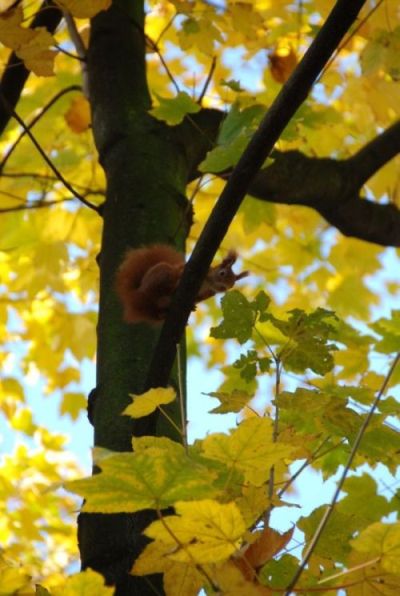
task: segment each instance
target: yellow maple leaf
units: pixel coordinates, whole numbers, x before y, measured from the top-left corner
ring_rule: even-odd
[[[162,520],[154,521],[145,531],[146,535],[171,548],[168,557],[172,560],[196,564],[214,563],[227,560],[240,546],[246,527],[239,509],[235,503],[222,504],[210,499],[205,499],[200,501],[184,502],[175,502],[175,509],[177,515],[166,517]]]
[[[152,541],[145,548],[136,560],[131,572],[134,575],[147,575],[155,573],[164,573],[164,590],[167,595],[183,594],[186,596],[197,596],[204,582],[204,578],[195,566],[190,564],[174,561],[169,558],[169,554],[176,550],[176,545],[166,544],[159,541]]]
[[[20,26],[23,19],[23,13],[22,6],[18,6],[12,10],[10,10],[0,16],[0,43],[14,50],[27,43],[36,35],[34,30],[25,28]]]
[[[219,587],[224,596],[267,596],[272,595],[272,591],[265,587],[259,584],[248,581],[246,579],[237,567],[230,561],[219,567],[215,571],[213,578],[216,583]]]
[[[159,541],[153,541],[148,544],[135,561],[131,573],[135,575],[146,575],[154,573],[164,573],[170,563],[167,557],[173,547],[171,545],[167,545]]]
[[[23,570],[16,566],[15,567],[7,564],[5,560],[0,561],[0,593],[1,595],[22,593],[28,596],[36,594],[30,581],[30,577]]]
[[[389,573],[383,566],[379,558],[371,558],[371,554],[352,551],[347,559],[348,587],[345,592],[349,596],[360,596],[358,595],[369,596],[397,596],[399,592],[400,580],[399,575]],[[337,585],[338,589],[345,583],[346,576],[338,574],[335,584],[331,584],[330,590],[334,590],[334,585]]]
[[[78,18],[91,18],[101,11],[108,9],[111,5],[111,0],[56,0],[55,3],[63,9],[69,12],[74,16]]]
[[[206,456],[223,462],[230,467],[238,469],[243,473],[246,480],[258,487],[267,480],[272,466],[290,456],[294,447],[281,443],[274,443],[272,436],[272,423],[270,419],[261,417],[254,417],[245,420],[234,430],[229,435],[218,433],[208,436],[203,442],[203,448]]]
[[[50,76],[54,74],[54,59],[56,55],[56,51],[48,49],[54,42],[53,36],[44,28],[39,27],[33,31],[34,35],[25,43],[15,50],[17,55],[24,61],[26,67],[37,75],[40,76]]]
[[[213,485],[214,475],[205,467],[190,459],[181,445],[165,438],[143,438],[135,440],[134,445],[139,445],[139,450],[133,453],[107,453],[96,450],[95,462],[101,469],[101,473],[87,478],[66,482],[66,488],[85,497],[84,511],[110,513],[123,512],[127,513],[149,508],[162,509],[179,501],[216,495],[218,491]],[[159,440],[160,448],[156,446]],[[143,439],[147,446],[143,445]]]
[[[204,584],[204,578],[200,572],[193,565],[189,565],[173,561],[171,561],[164,573],[164,588],[167,596],[174,596],[177,594],[181,594],[187,596],[197,596]]]
[[[52,589],[52,595],[57,596],[112,596],[115,590],[114,588],[105,586],[105,580],[100,574],[90,569],[84,571],[68,578],[63,586]]]
[[[390,524],[378,522],[372,524],[362,531],[358,537],[350,542],[355,550],[361,553],[368,553],[371,557],[376,556],[380,557],[380,561],[383,568],[390,573],[400,574],[400,522]]]
[[[128,415],[134,418],[138,418],[149,415],[156,410],[158,406],[170,403],[175,399],[176,395],[174,390],[170,387],[168,388],[159,388],[150,390],[141,395],[131,395],[133,402],[123,411],[123,415]]]

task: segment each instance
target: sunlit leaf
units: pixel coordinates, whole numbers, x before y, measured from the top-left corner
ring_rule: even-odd
[[[291,446],[274,442],[272,435],[272,424],[270,419],[259,417],[254,417],[243,421],[237,429],[231,431],[229,435],[218,433],[209,436],[204,439],[203,446],[204,452],[207,457],[223,462],[228,466],[240,470],[248,481],[257,486],[266,481],[272,466],[289,458],[293,450]]]
[[[131,404],[124,409],[123,414],[131,416],[133,418],[139,418],[150,414],[156,410],[160,405],[164,405],[170,403],[176,399],[176,393],[171,387],[167,388],[162,388],[152,389],[141,395],[133,395]]]
[[[55,596],[112,596],[116,590],[112,587],[107,587],[103,576],[91,569],[88,569],[67,579],[64,586],[59,589],[52,590],[51,594]]]
[[[195,113],[200,110],[200,106],[194,102],[186,92],[179,92],[175,98],[165,98],[158,96],[159,106],[151,110],[151,114],[158,119],[167,122],[168,124],[175,125],[180,124],[187,114]]]
[[[379,556],[384,569],[391,573],[400,574],[400,523],[386,524],[380,522],[376,522],[361,532],[360,536],[351,541],[353,548],[359,552],[363,553],[367,553],[373,556]]]
[[[251,400],[251,396],[244,391],[235,390],[231,393],[221,392],[212,392],[208,394],[211,397],[215,397],[220,401],[220,405],[210,411],[212,413],[217,413],[221,414],[229,412],[238,412],[242,410],[247,404]]]
[[[97,13],[110,7],[111,3],[111,0],[56,0],[56,4],[57,4],[63,9],[69,12],[76,17],[81,18],[90,18],[94,17]]]
[[[220,562],[226,560],[239,548],[245,528],[245,524],[238,508],[234,503],[221,504],[216,501],[207,499],[202,501],[195,501],[191,503],[177,502],[174,507],[177,515],[165,517],[162,521],[153,522],[145,531],[146,535],[160,542],[170,546],[171,550],[169,557],[173,560],[187,562],[194,561],[199,564]]]
[[[183,448],[176,443],[161,438],[152,440],[152,447],[146,449],[140,448],[134,453],[109,454],[98,462],[101,472],[89,478],[67,482],[66,488],[85,497],[84,511],[109,513],[116,512],[132,512],[149,508],[164,508],[174,504],[177,500],[201,498],[217,492],[212,487],[213,474],[187,456]]]

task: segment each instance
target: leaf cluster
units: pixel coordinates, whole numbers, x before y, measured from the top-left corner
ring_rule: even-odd
[[[348,342],[352,330],[330,311],[319,308],[309,313],[297,309],[279,317],[271,312],[271,300],[262,292],[251,302],[236,290],[222,299],[223,321],[210,332],[219,340],[235,339],[241,344],[252,342],[253,346],[233,363],[233,370],[239,370],[245,384],[267,377],[272,381],[270,397],[265,400],[263,407],[244,391],[211,393],[221,402],[215,413],[240,412],[240,420],[236,428],[224,433],[212,433],[190,445],[156,437],[133,438],[133,453],[97,452],[96,463],[101,470],[98,475],[68,483],[67,488],[85,497],[84,511],[100,513],[130,513],[154,508],[156,519],[143,532],[151,540],[134,564],[132,574],[163,573],[166,594],[173,594],[178,584],[186,594],[195,594],[200,590],[231,590],[235,593],[273,593],[288,586],[299,565],[298,559],[285,551],[293,537],[293,528],[282,535],[270,526],[272,511],[288,505],[283,499],[297,478],[296,467],[301,471],[312,466],[328,477],[346,465],[352,445],[367,413],[361,406],[372,404],[373,392],[367,385],[346,385],[334,380],[334,353]],[[368,471],[360,472],[360,466],[366,462],[373,468],[380,461],[394,471],[400,445],[397,434],[386,420],[394,401],[390,397],[382,401],[368,428],[351,469],[352,473],[344,483],[344,496],[335,506],[332,517],[312,553],[310,567],[299,582],[300,590],[340,586],[348,573],[359,590],[371,582],[386,583],[385,575],[390,574],[390,585],[400,585],[400,572],[395,554],[400,547],[398,523],[384,524],[380,520],[399,511],[396,496],[389,500],[380,494],[378,485]],[[135,397],[123,414],[136,417],[147,415],[157,409],[164,415],[163,407],[176,397],[171,389],[155,389]],[[373,325],[374,336],[353,333],[361,344],[366,342],[374,350],[386,349],[385,342],[398,340],[400,329],[396,326],[397,312],[391,320],[381,320]],[[306,542],[311,542],[324,514],[324,507],[320,506],[298,520],[296,532],[303,532]],[[300,374],[294,391],[282,388],[284,375]],[[301,387],[308,370],[314,375],[306,381],[310,387]],[[342,566],[349,568],[342,574]]]

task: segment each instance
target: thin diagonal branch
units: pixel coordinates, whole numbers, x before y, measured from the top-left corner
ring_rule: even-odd
[[[87,52],[80,34],[78,30],[74,19],[72,15],[68,12],[64,10],[64,17],[67,27],[69,35],[78,55],[80,62],[82,74],[82,81],[83,91],[86,98],[89,98],[88,70],[87,67]]]
[[[57,177],[52,175],[47,174],[43,174],[31,172],[26,172],[10,172],[2,173],[2,177],[9,178],[26,178],[26,177],[34,179],[41,181],[57,181]],[[103,197],[103,200],[105,197],[105,189],[97,188],[92,188],[83,184],[75,183],[75,187],[80,189],[86,196],[90,195]]]
[[[66,202],[72,201],[74,199],[71,197],[67,197],[62,199],[56,200],[35,202],[33,203],[26,203],[22,205],[17,205],[12,207],[6,208],[0,208],[0,213],[8,213],[12,212],[30,210],[37,209],[46,208]]]
[[[153,41],[149,36],[145,35],[146,44],[147,42],[157,55],[167,75],[175,89],[178,94],[180,92],[180,88],[169,68],[156,42]]]
[[[197,101],[197,103],[201,104],[202,100],[204,97],[210,84],[216,65],[216,57],[214,56],[211,63],[210,69],[205,82],[202,90]]]
[[[394,359],[379,391],[365,419],[358,432],[346,464],[330,504],[328,506],[310,543],[295,575],[285,591],[285,596],[289,596],[294,589],[316,547],[329,520],[333,511],[353,461],[366,430],[381,399],[387,388],[393,373],[400,360],[400,351]]]
[[[321,79],[324,75],[329,69],[332,64],[340,53],[349,43],[359,31],[371,17],[379,7],[382,4],[383,0],[378,0],[374,6],[370,10],[363,19],[360,20],[357,25],[338,47],[333,55],[324,68],[319,78]]]
[[[12,154],[22,139],[27,133],[27,131],[31,129],[53,105],[57,102],[59,98],[68,93],[72,91],[82,91],[81,86],[77,85],[72,85],[57,93],[39,112],[31,121],[30,123],[25,125],[20,134],[5,155],[3,159],[0,164],[0,175],[1,175],[6,164]]]
[[[99,214],[101,209],[88,201],[70,185],[46,154],[45,152],[31,132],[27,127],[22,119],[8,104],[4,96],[0,95],[2,102],[21,126],[24,130],[44,160],[56,176],[69,191],[82,203]]]

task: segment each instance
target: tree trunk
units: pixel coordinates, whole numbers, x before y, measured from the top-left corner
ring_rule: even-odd
[[[122,321],[122,310],[114,289],[115,272],[127,248],[159,242],[173,244],[182,251],[187,230],[185,217],[187,203],[184,194],[188,173],[187,159],[169,127],[149,116],[150,99],[146,81],[143,24],[143,2],[122,0],[93,19],[88,57],[88,70],[94,134],[102,165],[106,173],[108,190],[103,212],[104,224],[101,252],[99,256],[100,276],[100,300],[98,330],[97,381],[93,402],[94,445],[117,451],[130,451],[132,435],[147,434],[146,419],[135,422],[120,414],[130,401],[129,394],[142,393],[152,352],[160,329],[145,324],[127,325]],[[143,546],[142,530],[151,520],[150,511],[134,515],[81,514],[79,522],[79,543],[83,568],[90,567],[102,573],[108,582],[117,586],[117,595],[162,593],[161,578],[138,578],[128,575],[134,560]],[[157,434],[167,434],[176,439],[171,430],[158,428]],[[157,585],[151,586],[149,579]]]

